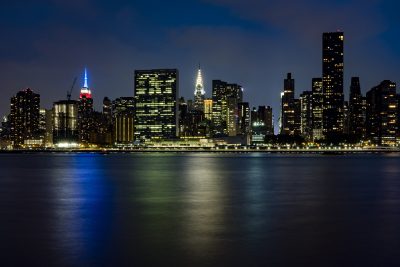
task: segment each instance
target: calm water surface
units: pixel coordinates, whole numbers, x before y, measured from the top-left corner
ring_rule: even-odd
[[[0,155],[0,266],[400,266],[400,155],[352,155],[334,156],[312,155],[220,154],[61,154]]]

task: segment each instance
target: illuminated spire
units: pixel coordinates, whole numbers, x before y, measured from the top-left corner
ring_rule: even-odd
[[[87,74],[87,70],[85,67],[84,74],[84,85],[83,86],[84,88],[88,88],[88,81]]]
[[[205,93],[202,75],[200,64],[199,65],[197,76],[195,89],[194,96],[194,109],[196,110],[203,111],[204,107],[204,103]]]
[[[196,85],[194,94],[196,95],[201,94],[199,95],[204,95],[205,93],[203,82],[202,74],[201,72],[200,63],[199,65],[198,72],[196,81]]]
[[[87,70],[85,67],[84,72],[84,84],[82,88],[81,87],[80,98],[86,97],[84,98],[90,99],[88,98],[92,98],[91,93],[91,91],[88,86]]]

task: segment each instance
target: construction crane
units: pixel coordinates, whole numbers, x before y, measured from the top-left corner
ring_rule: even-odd
[[[72,84],[71,88],[68,92],[67,90],[67,100],[69,101],[71,99],[71,95],[76,83],[77,79],[77,77],[75,77]]]

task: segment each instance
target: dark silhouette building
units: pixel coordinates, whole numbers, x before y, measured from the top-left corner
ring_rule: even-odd
[[[134,126],[135,104],[135,97],[121,97],[116,99],[112,103],[113,125],[113,130],[114,144],[120,145],[123,144],[133,144],[134,140]]]
[[[344,37],[343,32],[332,32],[328,33],[323,33],[323,51],[322,56],[323,92],[324,97],[323,108],[323,123],[324,133],[327,138],[333,138],[342,134],[343,134],[343,106],[344,102],[343,87],[343,80],[344,58],[343,50],[344,46]]]
[[[361,91],[359,77],[352,77],[351,80],[350,90],[349,103],[349,134],[355,137],[359,141],[365,137],[365,109],[364,100]]]
[[[103,114],[107,120],[111,122],[112,120],[112,102],[108,97],[104,97],[103,102]]]
[[[238,135],[249,136],[251,132],[251,123],[250,110],[249,103],[247,102],[240,102],[238,105]]]
[[[40,95],[35,93],[29,88],[28,88],[19,92],[15,96],[11,98],[10,125],[10,134],[11,140],[15,148],[26,146],[35,145],[39,145],[30,142],[38,139],[39,130],[40,110]]]
[[[348,136],[350,132],[350,118],[349,103],[348,101],[344,101],[343,108],[343,134],[346,136]]]
[[[398,111],[398,104],[396,92],[396,84],[390,80],[386,80],[366,93],[367,107],[366,134],[368,139],[374,144],[392,146],[396,144]]]
[[[135,139],[142,141],[151,140],[175,139],[179,135],[178,116],[178,97],[179,93],[178,86],[178,69],[154,69],[152,70],[135,70],[135,103],[136,107],[135,116]]]
[[[273,115],[272,108],[269,106],[259,106],[258,109],[254,108],[253,109],[251,113],[251,132],[252,134],[251,139],[251,143],[254,144],[261,143],[265,143],[265,140],[267,136],[273,136],[274,134],[273,119]]]
[[[112,130],[110,126],[110,122],[107,116],[105,116],[103,112],[93,111],[91,115],[91,128],[89,132],[89,143],[96,146],[100,147],[104,147],[112,145],[113,141],[112,134]]]
[[[283,135],[296,135],[300,134],[300,113],[299,115],[300,104],[295,98],[295,81],[292,77],[291,73],[287,73],[287,77],[284,81],[284,88],[281,100],[281,126],[280,133]]]
[[[184,138],[201,137],[203,138],[209,135],[209,124],[205,117],[204,112],[196,108],[189,110],[188,106],[183,97],[179,98],[179,124],[180,132],[179,134],[180,138]]]

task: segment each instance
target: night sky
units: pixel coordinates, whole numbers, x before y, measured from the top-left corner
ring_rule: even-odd
[[[321,76],[322,32],[341,30],[345,31],[345,91],[347,100],[350,76],[360,76],[363,93],[383,80],[389,79],[399,83],[400,73],[400,27],[398,12],[400,5],[397,1],[356,0],[352,1],[337,0],[333,1],[312,0],[302,1],[274,0],[268,1],[262,0],[246,1],[240,0],[164,1],[160,0],[136,1],[50,0],[46,1],[2,1],[0,5],[0,88],[2,95],[0,99],[0,114],[9,113],[9,98],[19,90],[28,87],[41,94],[42,107],[50,108],[55,100],[66,99],[66,93],[76,75],[80,85],[74,88],[73,97],[77,99],[82,80],[83,67],[87,67],[96,109],[100,109],[103,97],[133,96],[133,73],[135,69],[160,68],[178,68],[180,72],[180,95],[192,98],[197,67],[200,62],[205,80],[206,95],[211,97],[211,79],[218,79],[241,84],[245,89],[244,99],[252,106],[270,105],[274,108],[275,122],[279,113],[279,100],[286,72],[292,72],[296,82],[296,95],[311,88],[311,78]]]

